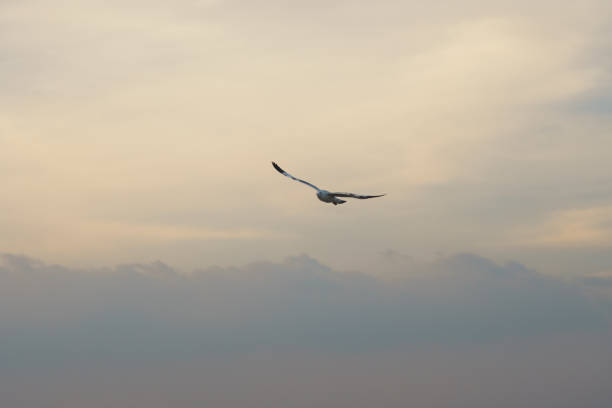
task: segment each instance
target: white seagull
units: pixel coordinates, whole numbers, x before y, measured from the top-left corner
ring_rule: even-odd
[[[329,192],[329,191],[320,189],[314,185],[310,183],[303,180],[297,178],[291,175],[278,166],[275,162],[272,162],[273,167],[280,173],[296,181],[300,182],[309,186],[317,190],[317,195],[318,199],[324,202],[328,203],[332,203],[335,205],[344,203],[347,201],[337,198],[340,197],[350,197],[360,199],[366,199],[384,196],[386,194],[374,195],[363,195],[351,193],[341,192]]]

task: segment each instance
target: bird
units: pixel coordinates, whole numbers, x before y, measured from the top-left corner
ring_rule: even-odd
[[[318,188],[318,187],[308,182],[295,177],[285,171],[279,166],[274,162],[272,162],[273,167],[280,173],[285,176],[314,188],[317,192],[316,194],[318,199],[323,202],[327,203],[331,203],[334,205],[342,204],[346,202],[338,197],[348,198],[346,197],[361,199],[365,199],[381,197],[387,194],[371,195],[364,195],[351,193],[341,192],[332,192]]]

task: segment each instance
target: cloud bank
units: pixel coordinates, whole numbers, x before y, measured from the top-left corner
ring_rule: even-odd
[[[589,287],[602,282],[587,279],[569,281],[542,275],[514,262],[501,265],[473,254],[460,254],[417,265],[408,257],[389,251],[382,262],[394,264],[393,275],[387,267],[386,278],[333,270],[307,255],[290,257],[281,262],[261,262],[233,268],[210,267],[185,275],[162,263],[120,265],[113,268],[88,270],[46,264],[28,257],[4,254],[0,266],[0,359],[0,401],[11,406],[105,406],[112,405],[189,407],[208,402],[223,407],[252,406],[369,406],[380,402],[399,407],[411,402],[421,406],[486,406],[494,399],[502,407],[543,402],[545,406],[573,406],[600,407],[612,397],[606,385],[612,378],[607,359],[610,354],[611,298],[590,295]]]
[[[355,272],[337,272],[305,255],[288,258],[281,263],[259,262],[236,268],[207,268],[184,276],[163,263],[121,265],[111,269],[97,270],[80,270],[45,264],[26,257],[4,255],[0,276],[1,284],[0,311],[2,330],[7,335],[1,353],[8,359],[40,353],[74,355],[150,354],[213,353],[237,350],[279,349],[367,350],[422,344],[484,343],[534,335],[605,330],[608,324],[605,305],[589,298],[580,286],[552,277],[543,276],[516,263],[501,265],[471,254],[459,254],[407,271],[390,282]]]

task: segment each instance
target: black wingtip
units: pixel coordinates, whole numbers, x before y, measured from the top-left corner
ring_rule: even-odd
[[[283,174],[284,172],[284,170],[278,166],[275,162],[272,162],[273,167],[280,173]]]

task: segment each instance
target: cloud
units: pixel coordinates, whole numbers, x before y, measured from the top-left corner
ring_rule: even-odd
[[[411,345],[481,343],[495,342],[506,338],[605,330],[609,322],[604,314],[605,308],[591,300],[580,287],[556,278],[541,275],[516,263],[501,265],[471,254],[461,254],[441,259],[387,281],[354,272],[337,272],[305,255],[288,258],[280,263],[262,262],[234,268],[208,268],[185,275],[160,262],[149,264],[127,264],[108,269],[81,270],[46,264],[23,256],[4,255],[0,275],[0,328],[8,335],[0,353],[13,360],[30,354],[79,355],[128,355],[210,353],[267,349],[375,350]]]
[[[612,276],[587,276],[582,278],[582,282],[586,285],[599,286],[601,287],[612,288]]]
[[[511,234],[515,237],[514,244],[528,246],[541,246],[564,247],[581,246],[596,247],[600,246],[607,247],[612,243],[612,207],[608,206],[558,211],[550,215],[539,223],[535,225],[516,227]]]
[[[251,406],[256,407],[305,406],[363,407],[382,402],[391,407],[412,405],[440,407],[462,406],[485,407],[495,400],[500,407],[527,406],[536,401],[543,406],[568,407],[577,405],[599,408],[609,399],[610,366],[604,356],[610,355],[608,301],[590,298],[580,283],[544,276],[513,262],[502,265],[472,254],[459,254],[424,263],[389,250],[383,258],[395,267],[394,277],[383,279],[357,273],[336,271],[305,255],[290,257],[281,262],[260,262],[233,268],[211,267],[184,274],[163,263],[127,264],[98,269],[74,269],[44,263],[26,256],[5,254],[0,257],[0,403],[9,406],[151,406],[189,407],[210,404],[221,407]]]

